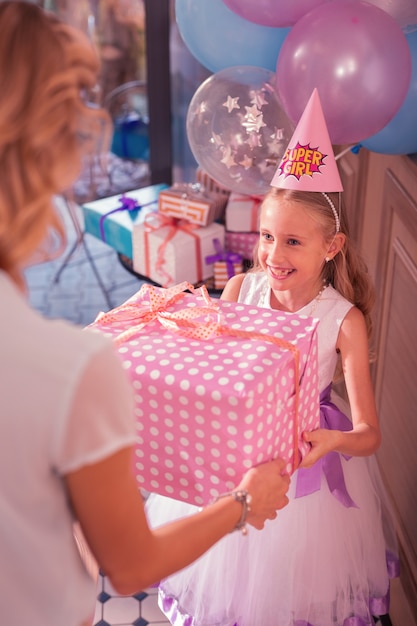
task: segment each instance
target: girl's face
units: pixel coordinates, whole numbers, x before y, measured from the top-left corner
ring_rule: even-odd
[[[271,199],[264,201],[260,218],[260,236],[258,256],[261,267],[267,274],[271,288],[275,291],[291,290],[294,294],[303,294],[307,298],[313,297],[321,287],[321,273],[329,247],[324,240],[319,221],[313,218],[309,209],[304,208],[301,204],[284,200],[278,201]]]

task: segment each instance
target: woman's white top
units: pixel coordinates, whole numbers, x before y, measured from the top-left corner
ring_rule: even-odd
[[[63,476],[86,465],[99,461],[134,442],[135,435],[132,389],[110,340],[95,331],[78,327],[63,321],[45,319],[31,309],[23,295],[5,273],[0,270],[0,614],[2,623],[9,626],[77,626],[94,612],[96,584],[89,576],[80,558],[73,535],[73,518],[63,481]]]

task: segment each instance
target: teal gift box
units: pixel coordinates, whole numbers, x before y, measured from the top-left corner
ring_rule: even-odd
[[[159,194],[162,190],[169,188],[169,184],[161,183],[122,193],[86,203],[82,205],[85,232],[90,234],[100,239],[120,253],[133,260],[132,233],[134,225],[142,223],[146,215],[157,210]]]

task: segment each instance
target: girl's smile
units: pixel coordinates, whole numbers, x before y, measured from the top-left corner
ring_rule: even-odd
[[[300,203],[283,201],[278,204],[267,201],[263,205],[260,221],[260,238],[258,256],[261,267],[267,274],[273,294],[273,304],[278,308],[293,311],[299,310],[316,297],[322,286],[322,271],[328,251],[328,246],[323,237],[319,222]]]

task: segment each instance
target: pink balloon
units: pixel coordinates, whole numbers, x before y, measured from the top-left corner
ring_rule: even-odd
[[[397,22],[387,13],[372,4],[358,0],[337,0],[313,9],[296,23],[287,36],[281,48],[277,61],[276,88],[284,108],[293,122],[297,123],[314,89],[318,89],[332,144],[356,143],[378,132],[387,125],[397,112],[405,99],[411,79],[411,55],[405,36]]]
[[[416,0],[366,0],[390,14],[398,23],[404,32],[408,33],[417,30],[417,4]]]
[[[331,0],[223,0],[228,7],[230,9],[241,17],[251,22],[261,25],[275,27],[288,27],[293,25],[305,14],[315,7],[330,1]]]

